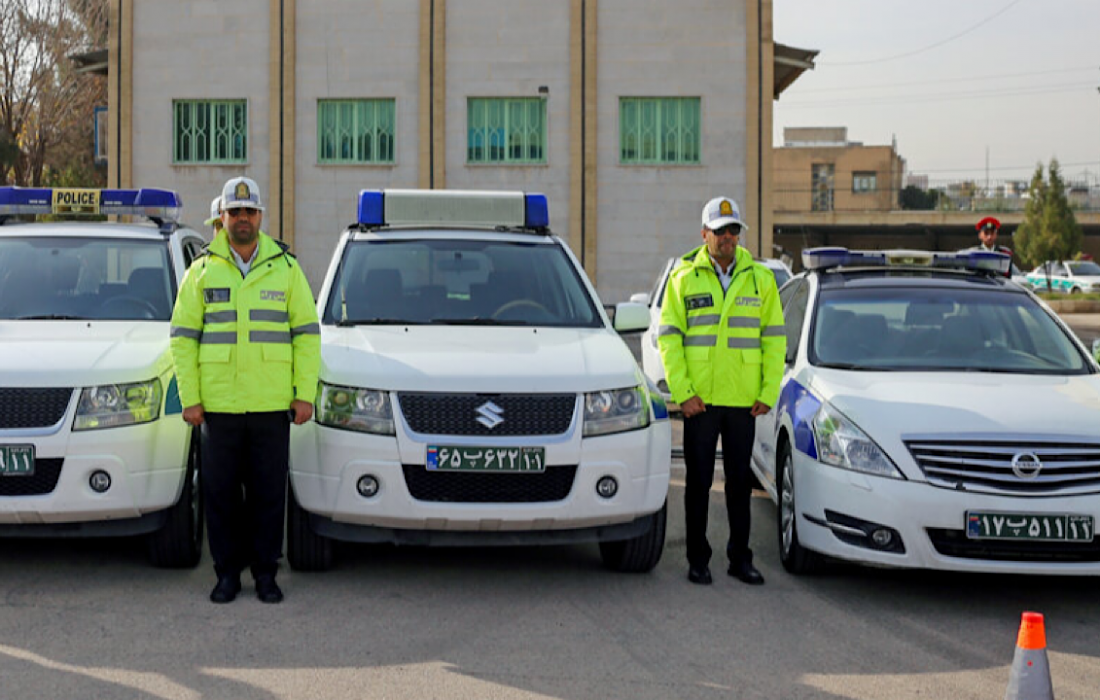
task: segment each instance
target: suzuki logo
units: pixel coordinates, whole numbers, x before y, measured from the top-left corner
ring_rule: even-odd
[[[503,409],[490,401],[483,404],[476,409],[478,416],[477,421],[488,429],[493,429],[504,422],[503,413]]]
[[[1042,464],[1037,455],[1030,453],[1017,453],[1012,459],[1011,463],[1012,471],[1018,478],[1027,480],[1036,478],[1039,474],[1042,468]]]

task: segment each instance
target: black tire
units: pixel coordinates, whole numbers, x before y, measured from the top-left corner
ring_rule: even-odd
[[[778,494],[777,513],[777,531],[778,547],[781,563],[786,571],[795,575],[801,575],[815,573],[823,567],[824,557],[801,546],[798,537],[796,512],[795,488],[792,453],[789,446],[784,446],[779,456],[777,487]]]
[[[199,438],[196,431],[191,438],[183,487],[177,503],[169,508],[166,522],[160,529],[148,535],[148,549],[150,559],[154,566],[161,568],[193,568],[199,563],[202,553],[204,527]]]
[[[287,526],[287,561],[292,569],[298,571],[326,571],[333,566],[333,541],[315,533],[309,523],[309,514],[299,505],[291,486],[288,491]]]
[[[604,565],[611,570],[627,573],[646,573],[652,571],[661,559],[665,537],[667,517],[667,500],[660,510],[655,513],[650,530],[631,539],[612,541],[602,541],[598,544]]]

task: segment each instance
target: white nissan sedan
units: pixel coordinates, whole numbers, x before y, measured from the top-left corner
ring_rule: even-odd
[[[880,566],[982,572],[1077,575],[1100,575],[1100,543],[1094,534],[1100,506],[1100,368],[1068,328],[1033,295],[1003,277],[1010,258],[997,253],[862,252],[833,248],[804,251],[805,272],[781,290],[788,338],[787,363],[777,409],[758,420],[752,467],[776,504],[780,560],[790,573],[808,573],[829,557]]]

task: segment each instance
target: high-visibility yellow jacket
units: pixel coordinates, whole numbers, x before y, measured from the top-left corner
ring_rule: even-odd
[[[205,411],[235,413],[287,410],[294,399],[313,402],[316,394],[320,360],[320,328],[312,292],[297,260],[279,243],[260,231],[257,251],[247,276],[243,276],[232,257],[227,231],[222,230],[207,247],[205,254],[192,263],[180,286],[171,321],[171,346],[182,406],[202,405]]]
[[[697,395],[707,405],[749,407],[757,401],[774,407],[778,399],[786,352],[785,327],[774,276],[767,267],[754,261],[746,249],[738,247],[733,275],[728,289],[724,292],[705,245],[688,253],[670,274],[661,313],[658,344],[672,399],[679,404]]]

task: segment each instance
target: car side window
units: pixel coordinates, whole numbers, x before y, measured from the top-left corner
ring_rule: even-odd
[[[182,243],[184,262],[184,267],[188,268],[194,260],[198,257],[201,252],[202,246],[202,242],[198,240],[189,238],[184,240]]]
[[[809,286],[805,280],[796,280],[786,285],[780,294],[780,299],[783,310],[785,327],[785,333],[787,337],[787,362],[791,362],[796,357],[806,313],[809,294]]]

